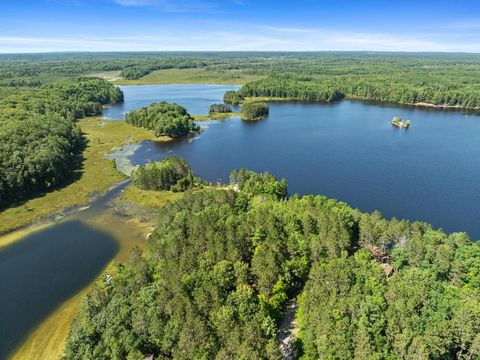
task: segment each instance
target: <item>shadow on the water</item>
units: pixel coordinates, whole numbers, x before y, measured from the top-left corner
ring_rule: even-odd
[[[0,250],[0,359],[5,359],[27,336],[36,326],[61,304],[90,283],[119,250],[119,246],[113,237],[103,232],[91,228],[79,221],[75,220],[65,222],[33,234],[21,241]]]

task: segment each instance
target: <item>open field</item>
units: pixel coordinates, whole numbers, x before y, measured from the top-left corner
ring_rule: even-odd
[[[103,121],[100,117],[82,119],[78,123],[88,142],[83,154],[83,165],[79,179],[64,187],[27,201],[19,206],[9,208],[0,213],[0,233],[7,232],[26,224],[33,222],[67,207],[78,205],[89,201],[92,194],[101,194],[106,192],[109,187],[125,178],[115,167],[112,161],[106,159],[105,154],[110,153],[116,147],[132,142],[148,139],[153,139],[153,133],[143,129],[129,125],[122,121]]]
[[[194,69],[168,69],[155,71],[137,80],[116,79],[113,84],[120,85],[130,85],[153,84],[207,84],[211,83],[220,84],[235,84],[242,85],[248,82],[256,80],[261,77],[236,70],[209,70],[196,68]]]
[[[91,77],[97,77],[110,81],[115,81],[121,78],[120,73],[120,71],[116,70],[118,71],[108,71],[96,73],[87,74],[86,76]]]

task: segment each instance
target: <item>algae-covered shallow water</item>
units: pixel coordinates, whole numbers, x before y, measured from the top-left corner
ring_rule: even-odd
[[[19,232],[21,238],[0,248],[0,360],[12,357],[16,359],[36,358],[47,359],[57,359],[61,357],[64,343],[74,315],[85,289],[97,278],[102,271],[114,271],[114,262],[127,260],[129,250],[135,246],[144,247],[145,233],[151,231],[147,224],[141,224],[133,220],[119,216],[108,206],[108,202],[116,197],[128,183],[125,182],[91,204],[88,208],[81,211],[73,212],[59,220],[50,219],[41,226],[25,229]]]

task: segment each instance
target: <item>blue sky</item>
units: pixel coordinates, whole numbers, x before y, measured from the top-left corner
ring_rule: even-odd
[[[85,51],[174,51],[178,50],[191,51],[204,50],[225,51],[248,50],[298,51],[343,50],[480,52],[480,0],[439,0],[435,1],[387,0],[316,0],[277,1],[267,0],[27,0],[0,0],[0,52]]]

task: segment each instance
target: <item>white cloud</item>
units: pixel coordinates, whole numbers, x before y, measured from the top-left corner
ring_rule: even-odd
[[[213,2],[209,1],[195,0],[181,1],[171,0],[111,0],[115,3],[121,6],[128,7],[147,7],[157,11],[166,12],[190,12],[213,13],[220,12],[217,8],[217,4]]]
[[[425,36],[401,34],[347,32],[324,29],[311,29],[256,26],[249,26],[243,25],[236,28],[231,25],[230,30],[220,30],[210,29],[200,30],[192,34],[186,30],[164,29],[157,31],[153,30],[148,34],[135,34],[111,37],[96,37],[92,36],[72,37],[36,37],[0,36],[0,52],[34,52],[57,51],[209,51],[233,51],[237,50],[268,51],[320,51],[324,50],[335,51],[412,51],[451,52],[480,52],[480,42],[471,40],[470,42],[465,40],[447,41],[442,37],[431,35]],[[217,26],[218,29],[225,29],[225,26]]]

